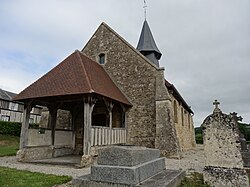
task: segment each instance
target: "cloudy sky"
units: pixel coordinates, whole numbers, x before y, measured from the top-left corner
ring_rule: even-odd
[[[165,68],[165,75],[167,80],[174,84],[195,113],[194,118],[195,126],[200,126],[205,117],[211,113],[213,109],[212,101],[217,98],[221,103],[220,108],[226,113],[234,111],[243,117],[243,122],[250,123],[250,0],[147,0],[147,19],[156,42],[163,55],[160,61],[160,65]],[[144,19],[143,0],[57,0],[0,0],[0,88],[18,93],[44,74],[70,54],[76,49],[82,49],[101,22],[105,22],[130,43],[136,47]]]

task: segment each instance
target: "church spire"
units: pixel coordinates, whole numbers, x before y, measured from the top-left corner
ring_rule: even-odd
[[[152,34],[149,26],[146,20],[145,18],[145,20],[142,29],[141,33],[137,47],[138,52],[139,51],[152,62],[159,67],[159,61],[158,61],[161,57],[162,55],[158,48],[157,47]]]

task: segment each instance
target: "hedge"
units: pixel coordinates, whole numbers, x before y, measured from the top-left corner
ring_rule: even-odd
[[[21,123],[17,122],[12,122],[0,121],[0,134],[7,134],[15,136],[20,136],[21,130]],[[31,124],[30,123],[29,128],[38,128],[38,124]]]
[[[0,134],[7,134],[16,136],[20,136],[21,128],[21,123],[17,122],[12,122],[0,121]]]

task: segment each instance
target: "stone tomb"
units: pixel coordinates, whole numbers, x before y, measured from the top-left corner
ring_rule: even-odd
[[[160,151],[156,149],[152,149],[144,147],[134,146],[111,146],[106,148],[100,149],[98,155],[97,164],[91,167],[91,175],[83,176],[77,179],[73,180],[73,184],[78,185],[89,187],[109,186],[116,187],[121,187],[141,185],[140,183],[153,176],[157,174],[161,173],[160,178],[165,180],[166,176],[169,175],[181,177],[185,174],[179,171],[178,172],[174,171],[169,172],[169,174],[166,173],[165,158],[160,158]],[[155,179],[151,179],[150,183],[156,183]]]
[[[241,153],[241,149],[239,133],[237,122],[232,115],[228,115],[221,112],[221,111],[218,107],[219,102],[217,100],[214,102],[215,108],[213,114],[209,115],[204,121],[202,125],[203,127],[203,133],[204,147],[205,157],[204,180],[212,186],[217,187],[249,187],[248,177],[246,171],[244,170],[242,157]]]

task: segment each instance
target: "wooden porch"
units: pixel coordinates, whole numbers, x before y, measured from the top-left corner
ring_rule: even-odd
[[[117,144],[126,143],[126,129],[124,128],[114,128],[104,127],[92,126],[91,129],[91,146],[99,146],[106,145]]]

